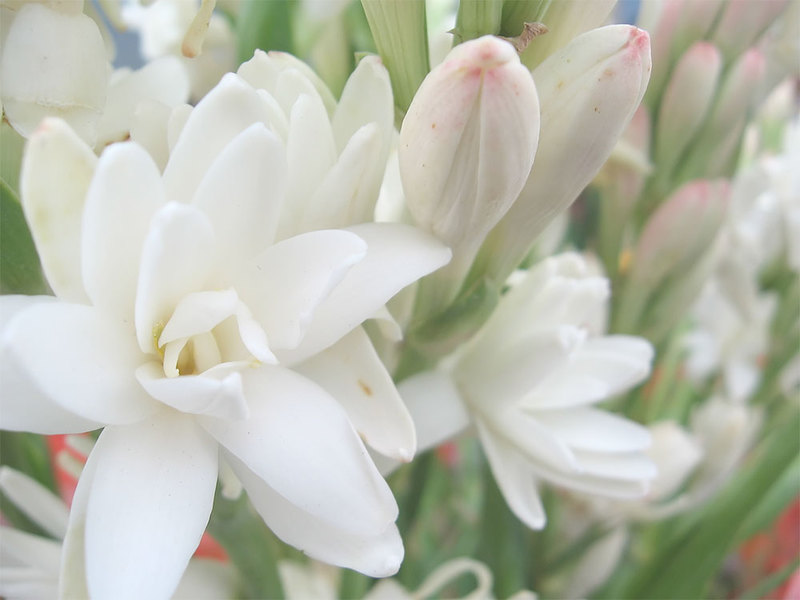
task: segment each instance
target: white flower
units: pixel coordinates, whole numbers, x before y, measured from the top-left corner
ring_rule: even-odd
[[[407,226],[367,223],[344,230],[315,231],[275,242],[275,233],[285,199],[287,171],[283,144],[269,129],[272,99],[230,74],[192,112],[171,152],[163,177],[149,155],[135,143],[111,145],[98,160],[61,121],[47,121],[29,143],[22,175],[23,204],[46,274],[57,297],[2,297],[3,428],[43,433],[84,431],[105,425],[79,484],[66,542],[68,558],[85,553],[88,587],[92,597],[166,597],[173,591],[205,527],[211,509],[220,455],[233,468],[258,512],[279,537],[319,559],[381,577],[395,572],[403,555],[395,523],[397,507],[387,486],[375,469],[336,395],[378,446],[385,431],[394,456],[408,459],[413,447],[395,446],[392,427],[379,407],[397,395],[385,371],[367,370],[370,381],[344,379],[360,374],[361,356],[380,364],[357,325],[377,312],[398,290],[448,261],[449,251],[432,238]],[[356,349],[349,367],[330,373],[340,355],[329,356],[338,341]],[[313,367],[328,377],[327,390],[295,370],[321,359]]]
[[[472,422],[476,427],[497,482],[513,512],[531,528],[542,528],[546,518],[536,490],[539,479],[580,491],[620,498],[641,497],[646,491],[646,482],[655,476],[654,464],[643,454],[651,439],[646,429],[625,419],[589,406],[622,392],[643,380],[649,372],[653,350],[646,340],[628,336],[602,336],[600,328],[609,290],[606,279],[589,275],[587,265],[578,255],[566,254],[543,261],[505,295],[488,322],[471,343],[449,362],[448,369],[420,374],[401,383],[400,390],[414,417],[421,449],[441,441]]]
[[[29,476],[3,465],[0,469],[0,491],[20,510],[54,539],[37,536],[5,526],[0,526],[0,594],[9,600],[35,600],[58,597],[61,566],[62,540],[68,528],[69,509],[59,498]],[[173,596],[174,599],[201,600],[211,600],[232,596],[234,592],[234,576],[230,566],[215,560],[192,558]],[[79,579],[84,577],[84,572],[76,572],[71,575]]]

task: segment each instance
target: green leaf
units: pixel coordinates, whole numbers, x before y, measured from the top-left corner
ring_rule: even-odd
[[[460,0],[458,8],[456,27],[454,32],[456,44],[486,35],[497,35],[501,28],[501,17],[503,9],[503,0]]]
[[[27,294],[31,295],[48,293],[49,289],[45,281],[36,249],[29,230],[17,195],[4,180],[0,179],[0,294]]]

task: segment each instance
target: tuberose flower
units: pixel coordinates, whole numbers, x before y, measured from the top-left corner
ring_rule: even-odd
[[[104,426],[77,488],[66,542],[65,562],[85,555],[88,591],[93,598],[166,597],[173,592],[203,532],[210,513],[220,460],[231,466],[260,514],[279,537],[317,558],[379,577],[396,572],[403,548],[395,525],[397,506],[337,399],[359,389],[362,396],[381,396],[392,380],[379,380],[374,391],[364,382],[324,387],[297,372],[309,361],[329,351],[336,342],[359,334],[358,324],[374,315],[398,290],[447,262],[450,251],[428,235],[408,226],[368,223],[343,229],[314,231],[275,241],[286,192],[286,158],[283,143],[269,130],[272,100],[231,74],[193,110],[171,152],[163,177],[148,153],[134,142],[111,145],[99,159],[61,120],[47,120],[29,142],[22,174],[23,205],[48,279],[57,297],[2,297],[3,428],[41,433],[81,432]],[[368,425],[375,412],[356,398],[346,405]],[[61,581],[68,593],[75,581]]]
[[[648,341],[633,336],[601,336],[603,315],[609,292],[607,279],[591,275],[585,261],[577,255],[567,254],[545,260],[521,278],[502,299],[486,325],[468,345],[439,370],[426,372],[403,381],[399,388],[414,417],[421,448],[433,446],[473,423],[476,428],[498,484],[513,512],[531,528],[543,528],[546,518],[536,489],[539,479],[584,492],[620,498],[642,497],[648,480],[655,476],[654,464],[643,454],[651,438],[643,426],[590,406],[624,391],[643,380],[649,372],[653,351]]]

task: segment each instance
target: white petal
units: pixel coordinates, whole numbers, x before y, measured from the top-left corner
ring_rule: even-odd
[[[450,250],[433,237],[415,228],[405,225],[388,223],[367,223],[346,228],[367,242],[368,247],[366,255],[362,261],[349,270],[345,278],[320,305],[314,313],[313,320],[301,345],[295,350],[281,356],[283,362],[298,362],[328,347],[372,315],[401,289],[447,263],[451,256]]]
[[[536,411],[536,419],[551,431],[554,435],[574,449],[579,450],[613,453],[633,452],[647,449],[650,445],[650,434],[646,428],[632,421],[607,412],[591,408],[572,408],[564,410]]]
[[[68,301],[85,302],[87,298],[84,291],[81,273],[81,231],[84,202],[97,160],[91,149],[60,119],[46,119],[38,128],[27,145],[20,178],[22,204],[41,260],[43,269],[51,287],[58,296]]]
[[[336,161],[336,149],[327,114],[319,97],[315,95],[303,94],[297,100],[291,110],[290,127],[286,147],[288,166],[287,178],[288,183],[286,204],[279,230],[279,238],[284,238],[304,232],[300,228],[304,214],[314,210],[315,206],[309,206],[310,202],[325,176]]]
[[[189,94],[189,77],[183,64],[177,56],[163,56],[148,63],[140,69],[120,78],[116,78],[109,86],[107,103],[99,127],[99,142],[121,140],[129,133],[136,108],[144,100],[157,101],[167,106],[172,107],[187,102]]]
[[[263,100],[252,87],[235,74],[229,73],[223,77],[220,83],[203,98],[192,111],[171,153],[169,161],[164,171],[164,181],[169,201],[191,202],[199,184],[213,163],[226,146],[241,132],[254,123],[269,123],[269,112]]]
[[[397,508],[389,489],[369,459],[366,450],[347,419],[346,414],[326,392],[308,379],[284,368],[263,366],[258,369],[245,371],[242,375],[251,415],[249,419],[235,422],[200,416],[200,422],[217,440],[287,500],[312,515],[343,530],[365,535],[377,535],[396,519]]]
[[[230,143],[214,161],[197,189],[195,204],[205,212],[213,224],[225,265],[237,265],[254,256],[272,243],[286,189],[286,158],[281,142],[260,123],[256,123],[243,131]]]
[[[618,335],[588,339],[577,351],[569,364],[554,372],[529,396],[525,400],[526,405],[536,409],[561,408],[592,402],[611,397],[629,389],[646,378],[649,373],[653,354],[652,346],[645,339]]]
[[[177,304],[186,294],[202,290],[208,285],[216,269],[215,239],[211,223],[199,209],[171,202],[156,213],[143,246],[135,310],[136,332],[141,351],[156,354],[156,341],[161,327],[165,326]]]
[[[150,421],[133,426],[104,429],[92,453],[96,465],[86,514],[85,537],[88,587],[92,596],[98,598],[153,598],[170,596],[175,589],[204,531],[211,511],[217,475],[218,452],[215,443],[189,418],[165,410]]]
[[[54,402],[82,417],[104,423],[119,424],[137,421],[152,413],[158,406],[144,391],[135,379],[134,371],[144,358],[137,347],[132,327],[88,306],[49,302],[35,305],[21,312],[7,326],[3,341],[7,354],[35,383],[38,388]]]
[[[368,124],[355,133],[337,161],[327,173],[311,198],[301,219],[296,225],[298,232],[324,228],[342,227],[355,223],[371,221],[378,194],[377,186],[370,181],[376,172],[383,174],[383,170],[377,167],[377,161],[381,154],[381,140],[379,130],[375,124]]]
[[[561,325],[532,335],[525,339],[516,340],[502,345],[490,346],[479,342],[458,364],[454,372],[454,377],[470,402],[480,410],[499,411],[516,402],[536,388],[553,371],[566,365],[577,347],[584,341],[585,333],[577,328]]]
[[[317,307],[330,293],[352,266],[364,257],[366,249],[365,243],[357,236],[345,231],[330,230],[307,233],[284,240],[270,247],[245,265],[234,282],[243,302],[252,311],[254,318],[265,328],[272,349],[295,348],[302,339]]]
[[[587,474],[599,477],[635,482],[643,482],[657,477],[657,469],[655,463],[648,457],[642,453],[624,453],[602,454],[598,452],[575,451],[575,457],[582,468]]]
[[[318,383],[342,405],[355,428],[372,448],[385,455],[407,463],[413,458],[416,448],[416,439],[413,421],[401,399],[391,377],[382,363],[363,328],[358,327],[337,343],[298,366],[296,370]]]
[[[22,369],[14,356],[5,337],[6,327],[13,317],[28,307],[41,303],[52,303],[57,300],[51,296],[27,296],[5,295],[0,297],[0,331],[3,337],[0,343],[0,423],[3,429],[13,431],[26,431],[43,434],[79,433],[99,428],[102,423],[81,417],[55,403],[38,384],[36,377]]]
[[[144,100],[137,105],[130,126],[130,138],[147,150],[158,167],[159,172],[163,171],[169,157],[169,150],[167,134],[168,123],[173,110],[169,107],[154,100]]]
[[[206,291],[190,293],[185,296],[179,301],[158,340],[158,345],[162,346],[167,343],[182,338],[187,338],[204,332],[208,332],[225,319],[235,314],[239,300],[235,290],[222,290],[220,291]]]
[[[361,535],[340,529],[302,510],[279,494],[240,462],[231,457],[233,468],[243,483],[254,506],[270,528],[281,540],[299,549],[312,558],[336,565],[356,570],[372,577],[387,577],[396,573],[402,561],[404,553],[401,539],[396,526],[391,522],[384,530],[374,534]],[[352,511],[359,510],[353,506]]]
[[[418,451],[422,452],[446,441],[470,425],[470,417],[465,407],[460,393],[448,375],[440,371],[434,370],[415,375],[404,380],[398,386],[398,390],[413,419],[417,435]]]
[[[533,417],[514,407],[501,412],[486,414],[483,419],[484,426],[496,436],[503,438],[531,461],[544,465],[551,469],[567,473],[580,471],[573,452],[567,445]]]
[[[97,165],[94,178],[88,189],[83,219],[81,256],[85,289],[94,305],[119,317],[130,320],[133,316],[142,245],[153,215],[164,204],[164,195],[158,168],[145,150],[133,143],[113,144],[106,149]]]
[[[173,595],[171,600],[219,600],[223,598],[235,598],[238,583],[235,570],[231,564],[212,559],[193,558],[190,562],[178,587]]]
[[[546,521],[544,509],[536,487],[533,472],[522,456],[502,440],[497,438],[478,421],[477,426],[481,441],[496,481],[507,503],[516,516],[531,529],[542,529]]]
[[[20,562],[26,566],[32,567],[44,574],[51,574],[55,580],[60,561],[61,549],[59,544],[53,540],[3,526],[0,526],[0,537],[2,541],[4,558],[8,557]]]
[[[48,489],[34,479],[3,464],[0,468],[0,487],[5,497],[46,531],[53,536],[59,539],[63,538],[66,532],[69,510],[61,499]],[[56,565],[61,561],[57,560]]]
[[[154,398],[182,412],[207,415],[227,419],[246,419],[249,413],[242,388],[241,376],[237,371],[221,377],[215,377],[211,374],[187,375],[176,377],[165,377],[162,366],[155,362],[150,362],[137,368],[136,375],[137,379],[148,393]]]

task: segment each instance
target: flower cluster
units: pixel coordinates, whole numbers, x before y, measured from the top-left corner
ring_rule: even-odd
[[[195,0],[0,0],[2,255],[0,277],[0,417],[3,438],[0,596],[11,598],[319,597],[416,598],[439,593],[477,598],[614,597],[733,595],[745,581],[722,577],[722,566],[744,540],[766,527],[795,494],[800,377],[800,273],[797,89],[798,0],[640,0],[633,24],[624,24],[615,0],[463,0],[459,2]],[[117,41],[123,28],[136,32],[142,63],[123,67]],[[53,470],[72,481],[74,495],[55,496]],[[72,450],[47,453],[46,440],[65,434]]]

